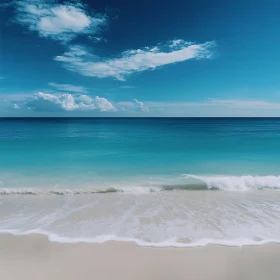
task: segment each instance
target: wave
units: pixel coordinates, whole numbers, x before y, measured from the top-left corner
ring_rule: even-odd
[[[183,174],[180,179],[180,181],[184,180],[184,183],[178,183],[178,178],[174,179],[173,183],[165,184],[161,182],[151,183],[151,182],[141,185],[111,187],[100,189],[95,188],[89,189],[74,189],[70,188],[66,189],[62,188],[61,189],[55,188],[51,189],[41,188],[21,188],[17,189],[13,188],[0,188],[0,195],[4,196],[5,195],[84,195],[114,193],[144,194],[148,193],[168,191],[178,191],[205,190],[235,191],[266,190],[280,190],[280,176],[275,176],[271,175],[267,176],[254,176],[250,175],[236,176],[217,175],[207,176],[188,174]]]
[[[236,176],[226,176],[222,175],[208,176],[200,176],[188,174],[184,174],[184,178],[188,179],[194,179],[199,181],[203,183],[207,186],[207,189],[217,190],[232,191],[244,191],[253,190],[276,189],[280,189],[280,176],[275,176],[271,175],[267,176],[254,176],[250,175]]]
[[[161,189],[160,188],[152,187],[123,187],[117,188],[109,187],[111,188],[97,189],[96,188],[90,189],[58,189],[54,188],[54,189],[32,188],[25,188],[21,189],[9,188],[0,188],[0,195],[4,196],[7,195],[35,195],[33,196],[40,195],[84,195],[114,193],[136,193],[134,194],[141,193],[148,193],[152,192],[161,191]]]
[[[253,246],[257,246],[271,243],[280,244],[280,239],[269,238],[257,240],[248,238],[220,239],[204,238],[194,241],[188,243],[178,242],[176,238],[172,238],[164,241],[156,242],[148,242],[144,240],[136,238],[126,237],[122,237],[114,235],[101,235],[94,237],[90,238],[78,237],[66,237],[62,236],[49,232],[41,230],[31,230],[27,231],[11,230],[0,230],[0,234],[10,234],[14,236],[37,235],[41,235],[46,236],[49,241],[52,242],[68,244],[79,243],[97,244],[101,244],[112,241],[121,242],[127,242],[134,243],[141,247],[156,247],[160,248],[167,247],[183,248],[194,247],[203,247],[209,245],[215,245],[232,247]]]
[[[122,191],[114,188],[85,190],[87,189],[53,189],[25,188],[21,189],[7,188],[0,188],[0,195],[52,195],[77,195],[88,194],[92,194],[111,193],[120,192]]]

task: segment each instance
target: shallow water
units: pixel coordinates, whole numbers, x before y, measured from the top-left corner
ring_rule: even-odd
[[[76,196],[70,195],[6,196],[1,198],[0,211],[0,227],[3,232],[10,232],[14,234],[40,233],[47,234],[52,241],[63,242],[96,242],[100,243],[111,240],[133,241],[140,245],[147,246],[202,246],[208,244],[217,244],[233,246],[250,245],[257,245],[269,242],[280,242],[280,192],[274,191],[231,192],[191,191],[175,191],[173,192],[157,192],[146,194],[112,193],[108,194],[80,195]]]
[[[109,240],[122,240],[133,241],[140,245],[151,246],[202,246],[209,243],[225,245],[259,245],[264,243],[280,241],[280,181],[279,171],[280,163],[280,119],[16,119],[12,120],[0,119],[0,231],[17,234],[38,233],[47,234],[51,240],[62,242],[103,242]]]

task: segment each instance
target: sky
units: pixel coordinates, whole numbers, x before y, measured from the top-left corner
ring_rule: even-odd
[[[194,1],[182,0],[173,1],[159,0],[148,1],[108,0],[91,1],[21,0],[8,1],[0,0],[0,117],[196,117],[280,117],[280,80],[279,76],[280,56],[280,34],[279,1],[241,0],[198,0]]]

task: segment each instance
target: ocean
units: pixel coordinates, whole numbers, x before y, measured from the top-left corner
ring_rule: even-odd
[[[21,235],[35,233],[47,235],[52,242],[80,242],[101,243],[111,240],[134,242],[141,246],[164,246],[181,247],[204,246],[208,244],[215,244],[231,246],[256,245],[280,241],[280,119],[276,118],[40,118],[18,118],[12,119],[2,118],[0,122],[0,232]]]

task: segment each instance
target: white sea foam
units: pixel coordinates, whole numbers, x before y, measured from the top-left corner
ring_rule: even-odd
[[[204,246],[211,244],[229,246],[261,245],[268,243],[280,243],[280,207],[279,176],[200,176],[188,174],[172,179],[153,178],[148,180],[144,183],[131,185],[115,185],[99,188],[69,189],[25,188],[20,189],[4,188],[0,189],[0,233],[10,233],[15,235],[38,234],[46,235],[51,242],[74,243],[80,242],[93,243],[103,243],[109,241],[134,242],[140,246],[161,247],[191,247]],[[189,190],[205,190],[203,191],[187,191]]]
[[[257,246],[272,243],[280,243],[280,239],[275,239],[269,238],[261,240],[257,240],[246,238],[224,239],[217,239],[205,238],[197,240],[193,242],[186,243],[178,242],[175,238],[171,238],[167,240],[159,242],[148,242],[137,238],[123,237],[118,236],[114,235],[102,235],[91,238],[76,237],[78,238],[60,236],[54,233],[48,232],[41,230],[31,230],[27,231],[11,230],[0,230],[0,234],[10,234],[15,236],[36,235],[42,235],[47,237],[49,241],[58,243],[69,244],[81,243],[96,244],[103,244],[110,241],[135,243],[137,245],[143,247],[153,247],[160,248],[169,247],[180,248],[203,247],[209,245],[215,245],[232,247],[253,246]]]
[[[120,187],[110,187],[101,189],[95,188],[76,189],[62,188],[52,188],[54,189],[40,188],[0,188],[0,195],[56,195],[80,195],[95,194],[116,193],[143,194],[153,192],[162,191],[164,188],[153,186],[155,187],[139,187],[135,186],[129,187],[124,187],[118,186]]]
[[[274,189],[275,190],[280,189],[280,176],[255,176],[249,175],[237,176],[215,175],[211,175],[209,176],[205,175],[183,174],[181,177],[171,178],[167,180],[160,178],[153,179],[152,181],[137,182],[124,185],[114,185],[98,188],[97,186],[90,188],[35,188],[37,187],[29,188],[0,188],[0,195],[79,195],[98,194],[113,193],[117,192],[119,193],[140,194],[164,191],[212,190],[233,191],[241,191]]]
[[[204,246],[211,244],[230,246],[260,245],[268,243],[280,243],[280,192],[272,190],[267,192],[263,191],[241,192],[209,191],[176,192],[168,191],[155,192],[149,195],[144,192],[134,193],[103,195],[92,196],[88,195],[79,195],[71,196],[67,195],[29,196],[2,196],[0,207],[0,233],[8,233],[16,235],[43,234],[52,242],[69,243],[83,242],[88,243],[103,243],[109,241],[134,242],[140,246],[161,247],[191,247]]]
[[[207,176],[202,176],[187,174],[183,175],[187,179],[195,179],[205,183],[208,189],[215,189],[227,191],[244,191],[253,190],[274,189],[280,189],[280,176],[253,176],[249,175],[239,176],[225,176],[221,175]]]

